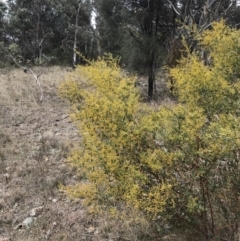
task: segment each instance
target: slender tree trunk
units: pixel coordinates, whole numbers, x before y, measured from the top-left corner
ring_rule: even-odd
[[[155,65],[154,67],[155,59],[155,55],[154,50],[153,52],[150,48],[149,60],[147,61],[149,62],[148,65],[148,69],[149,67],[148,72],[148,99],[151,100],[153,99],[154,86],[155,78]]]
[[[73,51],[73,67],[77,66],[76,65],[76,59],[77,55],[76,51],[77,45],[77,38],[78,28],[79,16],[81,5],[81,0],[78,5],[78,8],[76,14],[75,30],[74,34],[74,38]]]
[[[38,55],[39,59],[39,64],[42,64],[42,54],[43,48],[42,47],[44,39],[44,38],[39,42],[38,47],[38,53],[39,51]]]
[[[40,30],[40,16],[38,13],[37,17],[38,15],[37,27],[36,38],[38,46],[37,45],[38,49],[38,57],[41,65],[41,59],[42,55],[41,50],[40,48],[43,46],[41,46],[39,38],[41,37],[39,37],[40,33],[39,34]],[[34,57],[35,59],[35,56]]]
[[[100,34],[98,30],[98,29],[97,27],[94,31],[94,36],[96,40],[97,50],[97,55],[101,55],[102,54],[102,50],[100,40]]]
[[[153,99],[154,81],[154,75],[153,70],[151,66],[149,66],[148,81],[148,99],[151,100]]]

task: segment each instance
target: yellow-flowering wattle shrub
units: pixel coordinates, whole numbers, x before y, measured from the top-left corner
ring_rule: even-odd
[[[198,36],[198,40],[202,49],[209,52],[211,59],[211,65],[206,65],[197,52],[191,53],[181,59],[178,65],[170,70],[170,75],[174,80],[176,93],[180,101],[189,104],[187,105],[197,106],[203,108],[206,114],[211,115],[214,113],[220,113],[228,111],[234,111],[238,107],[237,102],[240,86],[238,81],[240,68],[239,61],[240,63],[240,32],[225,25],[224,21],[212,23],[212,30],[207,30],[200,36]]]
[[[168,199],[170,200],[172,185],[166,180],[160,178],[153,181],[153,176],[157,173],[162,170],[165,165],[170,165],[175,154],[169,154],[154,147],[158,145],[154,137],[156,128],[151,117],[152,109],[139,103],[139,91],[135,86],[135,78],[131,76],[126,76],[118,65],[118,60],[108,55],[95,61],[91,62],[86,66],[78,66],[72,79],[68,80],[61,85],[60,89],[60,93],[69,99],[73,104],[73,117],[77,124],[82,138],[82,142],[77,150],[72,151],[69,161],[78,168],[81,173],[83,180],[76,186],[66,188],[71,196],[80,197],[84,198],[84,202],[92,208],[90,209],[99,211],[100,206],[107,208],[116,208],[120,200],[127,204],[146,211],[156,217],[159,212],[163,210]],[[148,204],[150,200],[155,203],[154,207]],[[160,166],[159,157],[163,158],[163,162]],[[76,76],[79,76],[79,81],[76,80]],[[152,169],[154,173],[148,173]],[[156,149],[154,153],[151,152]]]
[[[213,24],[213,29],[205,32],[200,39],[201,46],[207,49],[212,56],[211,65],[206,65],[196,52],[190,53],[181,59],[178,65],[170,70],[170,74],[176,86],[175,90],[178,98],[178,103],[170,107],[162,106],[157,110],[140,102],[138,90],[134,87],[135,79],[124,74],[118,64],[118,60],[108,55],[95,61],[90,62],[85,66],[78,66],[72,77],[61,85],[60,92],[71,101],[72,105],[73,118],[78,126],[82,139],[77,149],[73,150],[69,158],[70,163],[78,168],[82,178],[76,186],[64,187],[71,196],[83,198],[85,204],[93,211],[108,210],[112,213],[116,213],[124,205],[134,208],[142,212],[156,227],[158,238],[165,233],[182,234],[182,240],[228,240],[228,237],[238,237],[237,229],[240,219],[240,204],[239,200],[240,192],[240,119],[239,114],[240,108],[238,54],[239,46],[232,44],[232,49],[226,44],[227,52],[219,39],[225,39],[237,43],[238,30],[228,28],[223,22]],[[231,52],[230,56],[226,55]],[[225,60],[221,59],[226,56]]]
[[[175,85],[175,93],[180,103],[171,110],[166,110],[169,114],[161,116],[159,125],[165,127],[158,133],[165,142],[165,148],[170,152],[178,150],[179,157],[173,169],[175,185],[172,190],[176,190],[175,208],[167,208],[168,215],[172,214],[171,224],[182,228],[186,225],[197,234],[201,236],[201,240],[216,240],[227,239],[231,236],[235,241],[238,236],[237,232],[233,227],[240,222],[240,205],[238,200],[240,192],[239,186],[240,178],[239,174],[240,148],[240,83],[239,79],[240,63],[240,31],[227,26],[223,21],[212,23],[212,30],[207,30],[201,35],[196,34],[200,47],[209,53],[211,57],[210,63],[206,63],[198,52],[190,52],[179,61],[178,65],[170,70],[170,75]],[[179,221],[183,220],[184,225],[174,222],[174,218]],[[163,119],[168,124],[163,125]]]

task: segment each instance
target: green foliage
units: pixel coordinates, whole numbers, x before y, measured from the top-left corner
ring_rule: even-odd
[[[15,44],[19,45],[21,58],[23,63],[31,62],[31,64],[40,65],[65,64],[69,65],[72,61],[72,54],[73,50],[76,16],[76,12],[78,8],[79,0],[62,0],[58,1],[48,0],[34,0],[28,1],[20,0],[12,1],[8,0],[7,9],[5,18],[2,17],[4,10],[0,1],[0,29],[4,32],[0,34],[0,41],[2,41],[1,34],[5,39],[4,43],[8,45]],[[94,56],[95,42],[92,28],[90,24],[91,7],[92,3],[89,1],[83,1],[80,11],[77,34],[77,49],[89,56]]]
[[[171,106],[162,106],[157,110],[143,104],[139,102],[139,94],[134,87],[134,78],[126,76],[118,66],[118,61],[110,56],[106,56],[85,66],[79,66],[71,79],[61,85],[61,93],[69,99],[73,105],[73,116],[78,126],[83,139],[78,148],[72,152],[69,161],[78,168],[82,178],[78,185],[65,188],[71,196],[83,198],[85,203],[94,211],[108,210],[112,213],[117,212],[123,203],[140,211],[157,226],[158,235],[164,234],[167,224],[167,232],[181,233],[186,240],[214,240],[227,239],[237,240],[238,236],[236,228],[240,220],[239,190],[239,158],[240,134],[238,65],[239,49],[237,38],[240,32],[229,28],[222,22],[213,24],[213,29],[204,33],[201,38],[202,47],[209,51],[211,55],[211,65],[206,65],[197,53],[188,53],[170,73],[176,84],[176,93],[179,98],[178,104]],[[228,40],[232,43],[229,47]]]

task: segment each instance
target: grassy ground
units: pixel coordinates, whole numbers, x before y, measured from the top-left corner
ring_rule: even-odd
[[[59,184],[66,184],[74,181],[74,173],[65,162],[69,147],[75,145],[80,139],[75,128],[68,115],[68,107],[67,103],[60,99],[57,94],[57,89],[58,85],[68,71],[66,69],[56,68],[34,70],[40,75],[39,79],[42,85],[44,92],[44,97],[43,102],[39,103],[39,90],[31,74],[26,74],[22,70],[2,71],[0,77],[0,186],[0,241],[3,237],[15,240],[90,240],[88,236],[88,229],[91,224],[86,217],[86,212],[82,207],[80,203],[73,203],[62,194],[58,188]],[[30,217],[30,210],[40,206],[44,206],[40,214],[34,217],[34,221],[28,228],[21,224],[26,218]]]
[[[0,75],[0,241],[16,240],[21,241],[46,240],[62,240],[66,241],[85,240],[137,240],[138,226],[133,227],[110,219],[103,215],[96,219],[87,213],[80,200],[72,202],[59,189],[59,184],[67,184],[76,182],[78,178],[73,169],[68,166],[66,159],[69,149],[76,145],[81,139],[74,125],[69,117],[69,106],[64,100],[60,99],[57,93],[58,85],[71,71],[65,68],[54,67],[34,69],[38,75],[44,92],[43,102],[39,102],[40,93],[37,84],[31,74],[18,69],[10,70],[1,70]],[[39,207],[37,214],[33,215],[30,211]],[[144,233],[149,233],[146,225]],[[25,224],[27,218],[32,222]],[[160,100],[167,99],[160,96]]]

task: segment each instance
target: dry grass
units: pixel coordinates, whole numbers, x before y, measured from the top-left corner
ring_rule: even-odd
[[[36,69],[35,73],[41,73],[40,79],[44,92],[44,99],[42,103],[39,103],[39,90],[32,76],[23,72],[24,71],[16,69],[9,71],[2,71],[0,75],[0,86],[1,90],[0,101],[0,195],[0,237],[8,236],[15,240],[40,240],[44,232],[42,225],[43,222],[47,228],[51,228],[52,223],[57,222],[56,229],[60,226],[64,226],[64,213],[66,208],[66,214],[71,212],[72,206],[65,207],[66,199],[65,201],[58,189],[59,184],[66,183],[70,180],[73,174],[72,171],[64,161],[68,152],[68,147],[71,142],[75,142],[80,139],[78,135],[75,127],[68,116],[68,107],[66,103],[57,96],[57,87],[64,77],[68,70],[57,67],[52,68]],[[35,221],[30,230],[22,228],[21,230],[13,229],[29,216],[30,209],[44,204],[44,211]],[[48,238],[50,241],[50,232]],[[60,209],[62,214],[59,215]],[[54,199],[58,200],[53,202]]]

